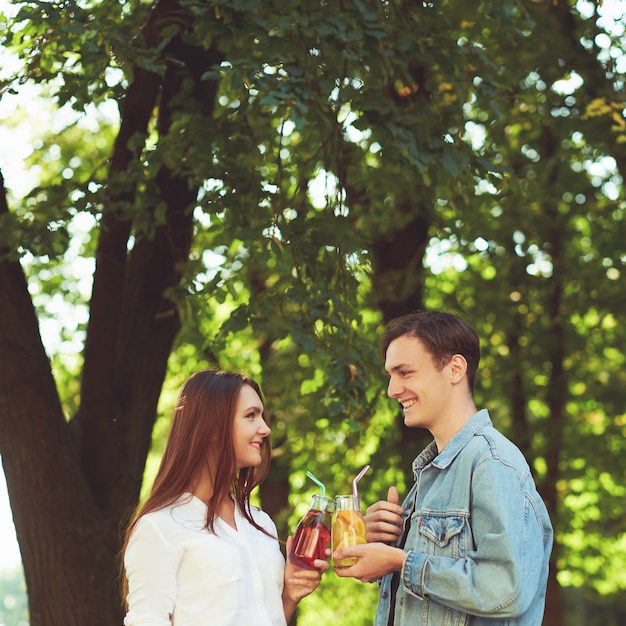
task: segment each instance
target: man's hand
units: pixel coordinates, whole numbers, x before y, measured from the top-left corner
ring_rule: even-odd
[[[343,548],[333,553],[333,559],[340,559],[350,557],[357,557],[357,563],[349,567],[335,567],[335,573],[341,577],[352,577],[364,582],[373,582],[391,572],[401,570],[406,556],[404,550],[378,542]]]
[[[367,531],[367,542],[375,542],[396,543],[402,532],[402,507],[398,504],[399,500],[399,495],[396,486],[391,486],[388,491],[388,498],[377,502],[368,508],[364,517]]]

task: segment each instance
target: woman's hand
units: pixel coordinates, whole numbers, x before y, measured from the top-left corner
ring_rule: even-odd
[[[287,559],[284,573],[283,604],[286,620],[289,621],[295,611],[296,606],[300,600],[310,594],[318,587],[322,577],[322,574],[328,570],[330,565],[327,561],[318,559],[314,561],[315,570],[310,570],[298,567],[294,565]],[[293,538],[291,536],[287,538],[286,549],[288,555]],[[326,553],[330,554],[329,549]]]

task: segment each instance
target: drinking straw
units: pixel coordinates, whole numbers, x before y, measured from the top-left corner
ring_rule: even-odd
[[[311,479],[319,486],[321,491],[320,494],[323,497],[325,494],[325,487],[323,483],[313,475],[310,471],[306,471],[306,475]]]
[[[362,469],[354,479],[352,484],[353,490],[353,496],[356,498],[358,495],[357,488],[357,484],[358,482],[367,471],[370,467],[369,463]]]

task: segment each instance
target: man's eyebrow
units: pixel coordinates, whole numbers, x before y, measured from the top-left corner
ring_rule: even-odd
[[[389,369],[385,368],[386,373],[393,373],[406,369],[410,369],[411,367],[410,365],[403,363],[393,366]]]

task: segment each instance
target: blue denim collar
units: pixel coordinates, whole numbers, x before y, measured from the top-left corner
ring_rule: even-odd
[[[417,472],[422,469],[427,465],[431,463],[436,467],[440,469],[446,469],[454,459],[477,432],[487,426],[493,426],[487,409],[481,409],[462,427],[448,444],[444,448],[439,454],[438,452],[436,442],[432,441],[416,458],[413,462],[413,471]]]

